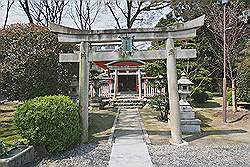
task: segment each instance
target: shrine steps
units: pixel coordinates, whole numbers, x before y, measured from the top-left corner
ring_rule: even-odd
[[[115,108],[130,109],[143,108],[145,104],[145,101],[142,99],[138,99],[138,97],[134,96],[118,96],[117,98],[112,100],[113,101],[113,105]]]

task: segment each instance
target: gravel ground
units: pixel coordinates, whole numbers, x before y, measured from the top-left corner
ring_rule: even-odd
[[[168,166],[174,167],[175,166],[200,166],[217,166],[246,167],[250,167],[250,144],[215,144],[205,145],[193,145],[183,146],[179,147],[168,144],[160,145],[148,145],[148,150],[152,161],[155,167]],[[85,144],[87,145],[82,145],[56,156],[51,157],[43,160],[37,167],[78,167],[82,166],[91,167],[103,167],[107,166],[110,158],[111,150],[111,146],[109,145]]]
[[[149,145],[148,147],[152,162],[153,162],[154,166],[158,167],[163,166],[193,166],[223,166],[240,167],[238,166],[250,167],[250,145],[244,144],[217,144],[194,146],[191,145],[178,147],[172,145],[168,145]]]
[[[85,144],[87,145],[82,145],[56,156],[50,157],[41,161],[38,167],[76,167],[80,166],[93,167],[103,167],[108,166],[108,163],[110,158],[111,150],[111,146],[107,145],[89,144]]]

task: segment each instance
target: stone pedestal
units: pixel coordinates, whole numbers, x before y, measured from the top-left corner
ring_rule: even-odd
[[[195,119],[195,114],[196,113],[192,112],[192,107],[189,105],[182,105],[180,101],[181,122],[181,128],[182,132],[199,132],[202,130],[200,129],[201,121],[199,119]]]

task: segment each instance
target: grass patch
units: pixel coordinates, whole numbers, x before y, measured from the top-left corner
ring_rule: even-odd
[[[27,140],[23,139],[20,135],[16,134],[13,135],[11,135],[3,138],[1,139],[5,142],[4,143],[11,145],[12,145],[16,142],[18,141],[21,142],[21,141],[25,143],[27,143]]]
[[[108,140],[109,136],[111,133],[111,129],[113,125],[113,123],[117,113],[107,109],[109,108],[106,108],[102,110],[95,109],[89,111],[89,142],[104,142]]]
[[[16,107],[19,106],[16,104],[10,103],[8,104],[4,104],[0,105],[0,140],[4,141],[7,145],[11,145],[17,142],[18,141],[24,141],[24,139],[19,135],[17,130],[14,126],[12,120],[13,122],[13,119]]]
[[[139,110],[140,114],[144,124],[144,126],[147,132],[152,143],[156,143],[167,142],[170,138],[170,129],[167,122],[163,122],[159,121],[158,117],[160,113],[159,111],[156,111],[150,108],[144,108]]]
[[[212,125],[213,117],[212,113],[208,111],[196,111],[195,113],[195,117],[201,120],[201,129],[203,132],[206,131],[216,130],[217,129],[216,127]]]
[[[0,113],[5,112],[11,111],[15,111],[17,106],[19,105],[15,103],[9,103],[7,104],[0,104]]]

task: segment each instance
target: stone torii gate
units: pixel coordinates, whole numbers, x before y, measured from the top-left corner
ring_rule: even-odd
[[[86,142],[88,139],[88,98],[89,76],[89,61],[121,61],[142,60],[167,59],[167,72],[170,112],[171,141],[170,142],[174,144],[179,145],[183,143],[181,131],[180,112],[179,99],[177,81],[176,59],[187,59],[196,57],[196,49],[178,49],[174,48],[174,43],[173,39],[177,39],[192,38],[196,36],[196,30],[200,27],[204,25],[204,20],[205,16],[203,15],[193,20],[183,23],[168,27],[156,28],[119,29],[105,30],[80,30],[66,27],[52,23],[49,24],[49,29],[53,32],[57,33],[59,42],[74,43],[80,43],[80,53],[62,53],[59,58],[60,62],[79,62],[79,93],[80,91],[79,99],[80,115],[81,119],[82,133],[81,138],[82,142]],[[115,43],[120,41],[119,37],[124,37],[126,36],[133,37],[133,41],[154,41],[165,40],[166,48],[165,50],[144,51],[131,51],[133,53],[125,56],[118,52],[95,52],[91,50],[90,45],[106,43]],[[141,89],[139,92],[139,98],[141,95]]]

